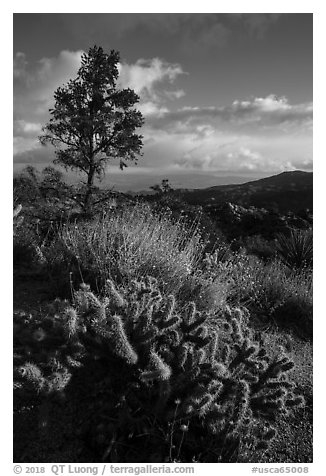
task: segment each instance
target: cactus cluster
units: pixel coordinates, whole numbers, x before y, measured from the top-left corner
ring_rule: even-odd
[[[79,341],[69,339],[69,328],[63,323],[68,322],[66,315],[67,301],[62,301],[58,299],[48,307],[50,312],[47,316],[14,314],[14,386],[16,390],[22,389],[31,393],[35,392],[41,396],[53,395],[64,390],[70,381],[74,368],[82,366],[81,361],[85,354],[83,346]]]
[[[57,369],[46,376],[39,363],[29,362],[19,366],[20,375],[40,391],[51,392],[64,389],[75,367],[93,359],[106,370],[102,384],[116,401],[114,414],[107,428],[110,433],[114,417],[118,432],[122,432],[124,427],[130,432],[142,431],[151,424],[167,428],[176,422],[181,433],[187,431],[187,438],[182,437],[183,446],[194,445],[195,435],[211,435],[217,446],[227,448],[220,452],[220,458],[231,458],[230,450],[245,445],[264,450],[276,432],[273,424],[281,414],[286,414],[294,407],[302,404],[302,398],[294,393],[291,385],[285,375],[294,365],[285,354],[270,358],[263,347],[254,342],[246,322],[246,315],[242,310],[226,308],[223,314],[212,316],[207,312],[199,312],[193,301],[180,308],[173,295],[163,296],[154,278],[148,277],[143,280],[133,282],[126,288],[119,290],[111,280],[107,280],[105,295],[98,298],[85,283],[74,295],[73,303],[56,303],[51,310],[53,314],[51,336],[61,339],[60,350],[47,357],[46,370],[57,361]]]
[[[24,217],[20,215],[20,213],[22,209],[22,205],[20,204],[19,204],[14,208],[13,213],[13,219],[14,231],[14,235],[19,227],[20,227],[24,220]]]

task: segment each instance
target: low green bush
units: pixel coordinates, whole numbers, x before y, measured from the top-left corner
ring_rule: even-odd
[[[23,207],[19,205],[14,209],[13,220],[13,261],[14,265],[30,265],[36,261],[37,255],[36,250],[37,242],[37,238],[36,234],[31,227],[26,224],[25,217],[21,212]]]

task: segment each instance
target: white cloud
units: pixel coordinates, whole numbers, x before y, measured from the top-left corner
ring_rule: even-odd
[[[80,66],[81,58],[83,51],[81,50],[73,52],[72,51],[62,50],[56,58],[42,58],[39,62],[39,66],[34,74],[35,81],[45,87],[47,93],[50,88],[53,96],[53,91],[59,86],[63,85],[71,78],[75,77]]]
[[[151,101],[146,101],[148,102],[141,102],[138,107],[138,110],[140,110],[144,116],[148,118],[149,117],[151,116],[160,117],[162,116],[169,111],[166,107],[160,105],[159,103]]]
[[[193,141],[194,147],[189,149],[182,155],[177,158],[175,162],[179,167],[189,169],[198,169],[207,171],[214,170],[258,170],[263,166],[264,168],[263,158],[262,154],[254,149],[258,146],[257,141],[252,141],[250,137],[229,135],[221,137],[209,137],[202,140]],[[249,147],[250,141],[254,143]]]
[[[299,126],[311,130],[313,112],[312,103],[307,103],[291,105],[285,97],[278,98],[274,95],[270,95],[263,98],[254,98],[247,100],[235,100],[231,105],[222,107],[217,106],[203,107],[185,107],[176,111],[171,111],[157,118],[152,118],[150,124],[153,129],[162,129],[169,131],[184,133],[186,128],[190,132],[195,132],[197,127],[204,124],[209,125],[217,130],[237,130],[243,132],[251,132],[257,129],[264,130],[269,129],[271,133],[280,129],[294,132]]]
[[[301,168],[302,164],[307,170],[311,164],[312,138],[308,136],[295,137],[286,135],[275,137],[271,140],[269,137],[262,135],[238,135],[230,133],[217,134],[215,133],[207,137],[197,138],[199,137],[194,135],[189,135],[187,140],[182,135],[182,143],[185,144],[184,151],[177,156],[174,161],[179,168],[209,171],[268,171],[275,172],[283,170],[285,165],[289,163],[293,163],[293,168]],[[177,136],[171,140],[178,141]]]
[[[42,58],[33,65],[29,65],[25,54],[21,52],[16,53],[14,60],[14,79],[19,79],[25,82],[25,86],[32,87],[37,85],[42,87],[46,86],[49,88],[54,85],[57,87],[66,82],[72,77],[75,76],[80,65],[81,56],[84,51],[74,51],[62,50],[57,57],[47,58]]]
[[[33,151],[39,148],[39,145],[37,139],[31,137],[15,136],[13,140],[13,150],[14,156],[19,155],[25,152],[26,151]]]
[[[172,64],[157,58],[151,59],[140,59],[134,64],[121,63],[119,66],[119,72],[118,87],[123,88],[129,87],[135,91],[140,97],[140,110],[146,116],[153,116],[162,117],[163,112],[167,114],[168,110],[164,105],[166,100],[173,100],[181,98],[185,94],[183,90],[166,90],[166,84],[172,84],[177,78],[185,73],[179,64]]]
[[[180,98],[185,96],[185,94],[184,90],[180,89],[179,90],[171,91],[164,91],[164,95],[169,99],[171,100],[180,99]]]
[[[126,63],[120,64],[119,70],[119,85],[123,87],[127,86],[135,90],[137,94],[145,93],[151,95],[154,93],[155,87],[157,84],[167,80],[171,83],[180,75],[185,73],[184,72],[179,64],[170,64],[158,58],[154,58],[152,59],[139,59],[136,63],[131,65]]]
[[[223,107],[214,106],[208,107],[185,107],[173,112],[162,113],[160,117],[153,116],[148,119],[145,134],[151,137],[151,157],[155,156],[155,147],[166,151],[166,163],[173,167],[211,171],[223,170],[244,171],[267,171],[276,172],[282,170],[290,164],[294,167],[302,165],[307,169],[310,165],[312,154],[312,103],[292,105],[286,98],[270,95],[263,98],[258,97],[247,100],[236,100],[231,105]],[[173,143],[174,153],[170,152]]]
[[[253,119],[259,122],[264,122],[274,124],[292,121],[298,122],[312,119],[313,107],[312,103],[306,103],[295,105],[290,105],[286,97],[281,97],[271,94],[263,98],[259,97],[244,101],[234,101],[230,109],[232,115],[239,115],[244,121],[248,119]]]
[[[180,64],[172,64],[158,58],[142,59],[133,64],[121,63],[120,69],[119,87],[131,87],[142,97],[138,107],[147,118],[142,132],[144,139],[144,155],[140,165],[152,168],[184,168],[211,171],[238,170],[251,170],[276,171],[286,167],[310,168],[312,157],[312,120],[313,112],[312,103],[290,104],[287,98],[271,95],[233,101],[230,105],[222,107],[216,105],[208,107],[184,107],[173,111],[169,109],[169,100],[174,102],[184,95],[184,90],[175,87],[175,82],[185,74]],[[42,126],[49,120],[48,108],[53,105],[53,94],[56,88],[76,76],[82,52],[62,51],[56,58],[43,58],[32,66],[22,52],[15,56],[14,67],[15,92],[14,97],[14,152],[17,161],[41,161],[42,156],[53,159],[53,148],[40,149],[37,139]]]
[[[34,136],[35,138],[35,134],[39,134],[41,131],[42,125],[39,123],[27,122],[24,120],[15,120],[14,123],[14,135],[19,136]]]
[[[44,153],[44,149],[40,149],[40,145],[38,141],[38,136],[41,132],[42,125],[44,125],[49,118],[48,109],[53,106],[54,100],[54,91],[60,86],[67,82],[70,78],[75,77],[80,64],[80,60],[82,51],[73,52],[69,51],[62,51],[57,57],[49,58],[43,58],[33,65],[28,63],[25,53],[17,53],[14,60],[14,139],[13,150],[16,160],[26,161],[27,157],[25,153],[28,152],[28,157],[32,162],[34,157],[39,157]]]
[[[278,111],[287,111],[291,108],[286,97],[278,97],[272,94],[264,98],[258,97],[251,100],[241,101],[237,100],[233,102],[232,106],[235,111],[242,110],[248,110],[254,111],[254,110],[267,112]]]
[[[46,123],[49,118],[49,108],[53,107],[54,99],[54,91],[60,86],[65,84],[71,79],[76,77],[83,51],[71,51],[63,50],[57,57],[43,58],[34,64],[29,64],[24,53],[17,53],[14,60],[14,134],[15,140],[14,153],[19,154],[29,150],[34,150],[37,143],[37,137],[41,131],[41,125]],[[146,117],[160,117],[168,112],[166,102],[182,97],[184,93],[181,89],[167,90],[179,76],[185,74],[180,64],[172,64],[157,58],[151,59],[140,59],[134,64],[123,63],[119,65],[120,73],[118,87],[132,87],[141,97],[141,101],[138,107]]]
[[[57,57],[49,58],[43,58],[31,66],[27,61],[25,55],[17,52],[14,64],[14,116],[16,120],[22,120],[27,122],[44,123],[48,116],[48,109],[53,106],[54,100],[54,91],[75,76],[80,65],[80,60],[82,51],[73,52],[67,51],[62,51]]]

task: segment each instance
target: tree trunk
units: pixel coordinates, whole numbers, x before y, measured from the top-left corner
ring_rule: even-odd
[[[88,173],[87,182],[87,187],[85,195],[83,209],[84,207],[84,212],[88,212],[89,211],[88,209],[90,201],[93,191],[93,185],[94,181],[95,169],[92,167],[91,166]]]

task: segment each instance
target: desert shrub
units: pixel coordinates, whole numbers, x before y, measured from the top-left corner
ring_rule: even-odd
[[[14,200],[25,205],[32,202],[36,201],[40,198],[39,181],[40,179],[38,171],[32,166],[28,166],[23,169],[21,173],[13,178],[13,192]]]
[[[33,240],[32,242],[33,237],[29,237],[25,235],[21,236],[18,236],[18,238],[15,238],[13,245],[13,263],[15,266],[22,265],[29,265],[34,262],[36,258],[35,249],[33,245]]]
[[[40,201],[52,198],[60,199],[63,201],[70,195],[72,190],[70,186],[63,181],[63,173],[51,166],[45,167],[40,173],[34,166],[27,166],[20,174],[14,177],[13,184],[14,197],[16,201],[20,201],[25,205],[39,203]]]
[[[29,210],[19,205],[14,210],[13,237],[13,261],[15,266],[26,266],[39,267],[44,265],[46,261],[43,252],[44,248],[46,248],[56,234],[56,228],[51,221],[47,224],[47,226],[38,219],[30,218]]]
[[[265,261],[275,258],[276,250],[274,241],[267,240],[260,235],[252,235],[254,236],[246,237],[243,241],[243,245],[246,250],[248,254],[252,254]]]
[[[249,309],[253,318],[258,318],[259,323],[270,325],[289,326],[302,333],[312,335],[312,311],[313,307],[312,296],[312,274],[306,270],[291,270],[281,262],[275,261],[264,263],[256,257],[247,255],[244,251],[231,254],[226,260],[216,260],[215,255],[207,255],[203,262],[204,270],[218,287],[222,281],[227,287],[227,303],[236,306],[244,306]]]
[[[27,166],[18,176],[14,177],[14,201],[23,205],[25,221],[28,223],[28,226],[33,227],[37,230],[37,234],[43,239],[48,234],[47,238],[53,238],[60,227],[72,218],[85,219],[82,209],[81,198],[84,193],[83,186],[77,185],[70,185],[65,183],[62,172],[50,166],[46,167],[40,172],[31,166]],[[93,213],[98,212],[98,208],[94,207]],[[52,233],[49,235],[50,228]],[[102,200],[102,194],[100,198]]]
[[[46,251],[46,256],[52,269],[60,269],[65,275],[67,280],[71,271],[75,286],[82,281],[88,282],[92,288],[101,292],[107,278],[111,278],[119,282],[125,283],[149,274],[158,279],[166,292],[182,292],[183,287],[193,286],[192,276],[201,258],[204,245],[196,224],[188,226],[181,220],[173,221],[168,213],[161,212],[154,214],[149,206],[142,204],[136,204],[117,211],[113,210],[89,221],[68,224],[62,227],[57,239]]]
[[[190,226],[196,223],[203,237],[204,237],[207,251],[213,251],[218,243],[227,241],[224,235],[214,219],[207,213],[205,211],[204,207],[200,205],[191,205],[182,199],[182,194],[176,190],[165,194],[143,197],[141,198],[150,203],[153,210],[159,213],[166,213],[167,209],[175,219],[182,219],[184,223]]]
[[[221,263],[229,262],[233,257],[233,253],[229,244],[224,242],[217,243],[213,252],[211,253],[206,253],[203,261],[204,267],[206,271],[214,273],[215,268]]]
[[[67,408],[69,398],[76,394],[81,419],[76,429],[85,444],[92,448],[94,460],[121,462],[144,461],[238,461],[246,458],[247,451],[265,450],[276,433],[274,424],[279,416],[289,413],[303,401],[285,376],[294,365],[284,353],[270,358],[263,347],[254,342],[246,321],[246,315],[239,309],[226,308],[215,320],[216,332],[209,332],[208,327],[211,316],[206,312],[198,312],[193,302],[180,306],[173,295],[162,296],[155,277],[132,281],[128,287],[118,289],[111,279],[107,281],[105,296],[99,299],[85,284],[74,294],[72,306],[67,302],[55,301],[49,316],[26,327],[22,321],[17,322],[15,331],[16,343],[15,392],[36,392],[43,402],[41,417],[46,420],[44,405],[57,395],[66,396],[61,408]],[[78,381],[78,373],[84,371],[81,387],[73,391]]]
[[[313,236],[312,229],[305,230],[297,229],[292,229],[288,235],[282,234],[278,234],[276,242],[276,247],[281,260],[288,266],[301,269],[307,267],[311,268],[313,263]]]
[[[94,186],[92,188],[92,197],[89,204],[90,208],[86,213],[84,209],[83,202],[87,187],[83,183],[69,184],[65,182],[63,173],[59,170],[51,166],[46,167],[40,172],[32,166],[28,166],[18,175],[14,179],[14,198],[15,202],[23,204],[25,215],[31,223],[37,222],[39,231],[44,227],[46,233],[50,223],[52,224],[53,228],[58,228],[70,220],[78,220],[82,221],[89,220],[102,213],[106,210],[117,207],[117,203],[127,203],[132,200],[125,195],[117,193]],[[119,201],[115,200],[118,196]]]

